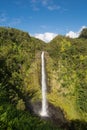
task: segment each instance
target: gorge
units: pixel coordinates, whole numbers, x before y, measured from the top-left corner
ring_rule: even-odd
[[[40,40],[30,36],[28,33],[21,31],[17,29],[10,28],[0,27],[0,129],[3,130],[7,129],[14,130],[14,129],[19,130],[32,130],[30,129],[40,130],[44,129],[48,130],[71,130],[66,127],[67,119],[69,123],[69,127],[72,130],[86,130],[87,128],[87,70],[87,39],[85,31],[87,32],[87,28],[82,34],[79,38],[73,39],[63,36],[59,35],[54,38],[51,42],[47,44]],[[35,104],[34,107],[36,113],[39,109],[39,114],[34,113],[31,112],[32,108],[31,104]],[[51,123],[53,120],[53,124]],[[56,128],[54,124],[56,124]]]

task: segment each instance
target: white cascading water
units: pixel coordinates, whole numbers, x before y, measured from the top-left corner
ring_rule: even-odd
[[[44,54],[44,50],[41,55],[41,65],[42,69],[41,67],[42,71],[41,70],[42,74],[42,78],[41,80],[42,90],[42,109],[40,115],[45,117],[48,116],[47,107],[48,107],[46,97],[46,88],[47,90],[46,80],[45,67]]]

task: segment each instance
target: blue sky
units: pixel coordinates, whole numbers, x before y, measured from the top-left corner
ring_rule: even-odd
[[[29,34],[30,34],[36,37],[42,37],[42,41],[43,40],[49,39],[47,41],[51,40],[52,38],[58,34],[66,35],[66,34],[70,35],[77,36],[83,26],[87,27],[87,0],[4,0],[0,1],[0,26],[7,26],[16,28],[29,32]]]

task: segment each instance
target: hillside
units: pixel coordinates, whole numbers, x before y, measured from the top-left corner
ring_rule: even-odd
[[[86,95],[87,91],[87,40],[80,36],[81,37],[77,39],[73,39],[67,38],[63,36],[58,36],[52,40],[48,45],[47,49],[48,55],[46,63],[47,67],[48,83],[48,87],[50,87],[50,91],[48,93],[48,100],[53,104],[56,106],[59,106],[64,110],[66,118],[70,120],[74,120],[87,121],[87,93]],[[82,128],[80,129],[82,130]]]
[[[39,129],[43,129],[43,127],[49,129],[49,128],[53,128],[53,126],[49,124],[49,122],[41,120],[39,117],[33,115],[31,105],[31,100],[36,97],[37,99],[38,91],[40,84],[38,81],[40,76],[38,76],[40,70],[36,67],[39,67],[40,69],[39,61],[37,64],[38,57],[38,53],[36,56],[36,53],[41,51],[43,46],[44,46],[44,42],[41,41],[32,37],[30,37],[28,33],[16,29],[10,28],[6,28],[0,27],[0,130],[24,130]],[[38,78],[34,78],[34,76],[36,77]],[[39,94],[40,96],[40,91]]]
[[[37,130],[76,130],[82,130],[87,129],[87,93],[86,95],[87,89],[87,39],[83,37],[84,32],[83,31],[79,38],[75,39],[71,39],[60,35],[56,37],[48,44],[47,44],[42,41],[30,36],[28,33],[12,28],[8,28],[0,27],[0,129],[3,130],[32,130],[30,129]],[[61,108],[61,111],[63,111],[65,117],[69,124],[66,124],[70,127],[63,126],[61,129],[59,123],[57,126],[52,123],[48,120],[44,120],[34,114],[32,104],[34,104],[35,110],[37,105],[41,102],[41,51],[45,50],[45,60],[47,79],[47,87],[48,85],[47,98],[49,103],[52,108]],[[56,110],[58,109],[53,109]]]

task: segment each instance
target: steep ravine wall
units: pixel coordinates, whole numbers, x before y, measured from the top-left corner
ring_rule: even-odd
[[[68,71],[66,67],[66,66],[63,65],[61,61],[60,60],[60,64],[57,68],[57,70],[54,69],[54,62],[52,58],[50,57],[48,52],[45,52],[45,65],[46,69],[47,89],[47,101],[51,104],[56,107],[60,107],[62,109],[66,119],[71,120],[80,119],[81,117],[81,116],[78,112],[78,110],[76,104],[76,95],[74,95],[74,91],[75,91],[73,86],[75,86],[73,81],[73,85],[72,83],[71,86],[67,87],[63,87],[63,83],[64,81],[61,76],[61,78],[60,79],[60,75],[64,72],[68,73]],[[39,104],[39,106],[37,105],[33,105],[36,106],[40,111],[41,105],[42,96],[41,93],[41,52],[38,52],[36,55],[35,59],[30,68],[28,74],[29,74],[31,78],[29,83],[28,86],[35,91],[35,94],[32,100],[33,103],[35,104]],[[71,74],[75,76],[75,73],[73,73]]]
[[[62,85],[62,84],[64,81],[60,79],[59,79],[61,71],[64,71],[61,68],[67,69],[62,65],[62,62],[59,68],[59,66],[58,66],[56,71],[54,68],[54,64],[53,60],[49,55],[47,52],[45,56],[46,63],[47,79],[48,93],[47,97],[49,102],[53,104],[54,106],[59,107],[63,110],[64,113],[66,118],[70,120],[75,119],[80,119],[77,109],[75,105],[75,99],[74,99],[75,97],[73,95],[74,91],[72,86],[72,84],[70,88],[64,88]]]
[[[41,55],[40,57],[41,52],[37,52],[39,53],[36,53],[35,58],[32,64],[31,65],[29,70],[27,71],[25,79],[25,80],[29,81],[27,83],[27,89],[32,90],[30,91],[34,91],[34,96],[32,97],[32,101],[30,102],[34,102],[42,100],[41,99],[41,80],[40,82],[41,78],[40,79],[41,75],[41,72],[40,74],[41,68]]]

